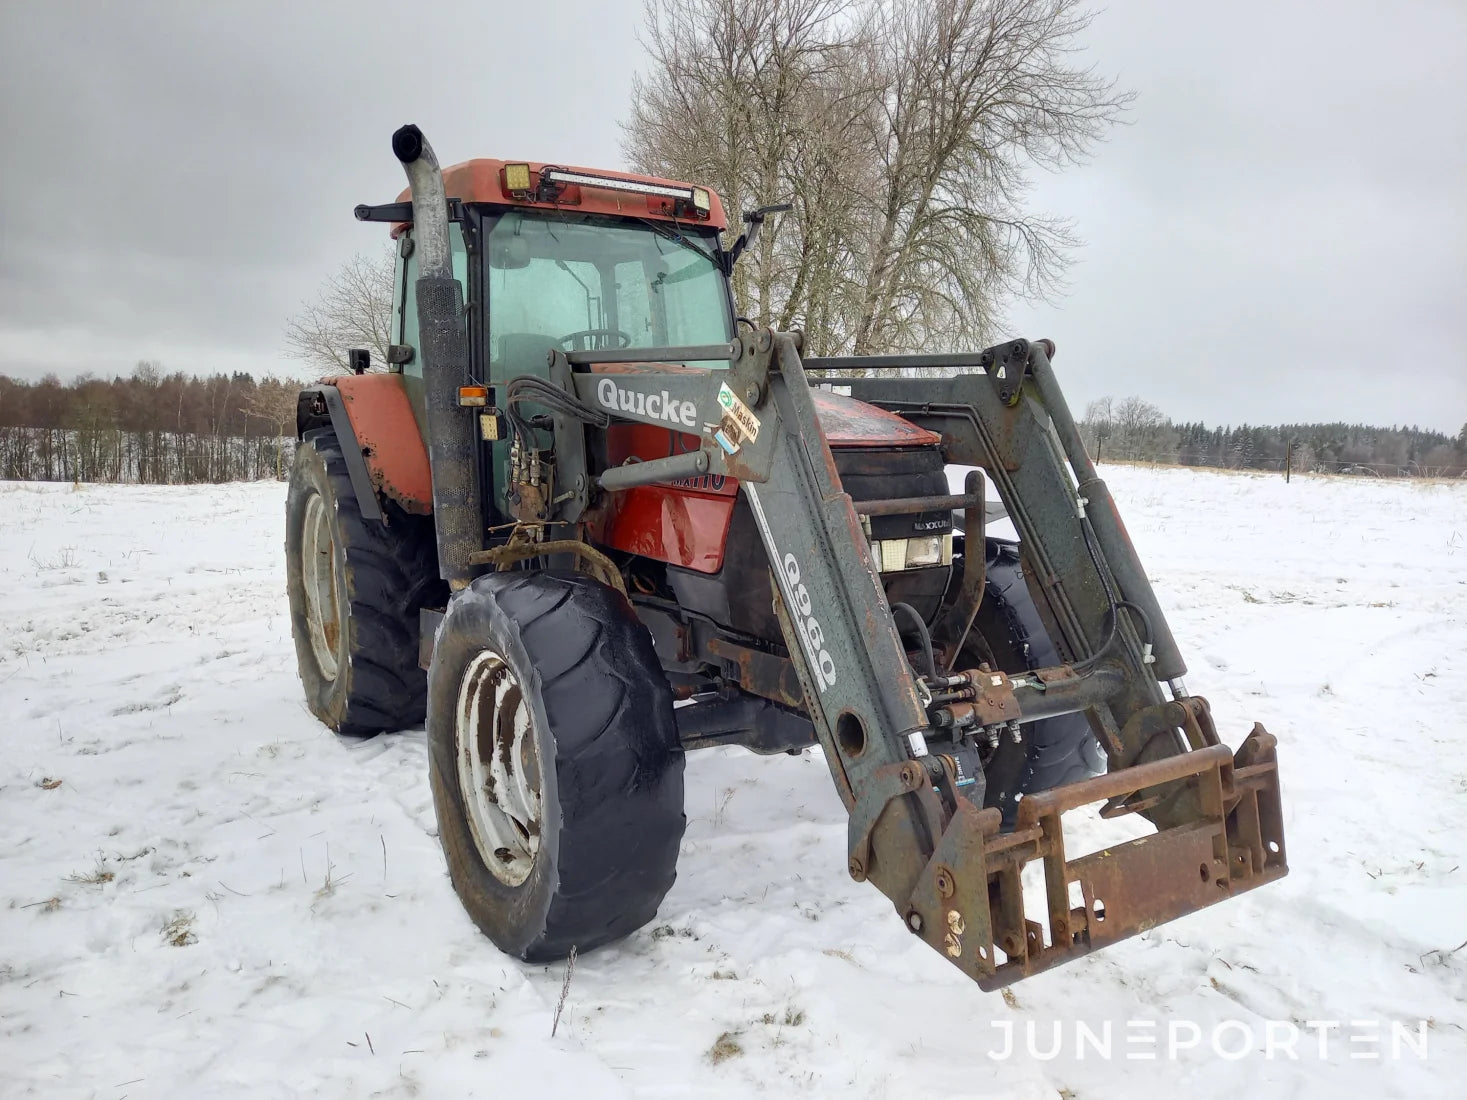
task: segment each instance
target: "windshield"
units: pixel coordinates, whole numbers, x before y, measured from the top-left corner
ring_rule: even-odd
[[[682,235],[676,226],[631,223],[592,215],[558,214],[549,216],[513,211],[500,216],[487,235],[488,334],[491,377],[504,377],[527,371],[543,371],[547,348],[558,346],[565,350],[692,345],[728,342],[732,337],[730,310],[723,277],[712,256],[712,235]],[[689,365],[727,367],[726,360]]]

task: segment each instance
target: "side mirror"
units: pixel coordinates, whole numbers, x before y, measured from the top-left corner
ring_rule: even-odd
[[[354,375],[361,375],[369,371],[371,359],[369,350],[356,348],[348,350],[348,367]]]
[[[753,211],[746,211],[743,215],[743,221],[748,227],[731,248],[727,258],[727,273],[731,272],[734,265],[745,250],[756,242],[760,234],[765,219],[772,214],[787,212],[794,208],[791,203],[781,203],[761,206]]]
[[[529,241],[515,233],[501,238],[496,238],[489,251],[489,265],[492,270],[517,270],[529,267],[531,260]]]

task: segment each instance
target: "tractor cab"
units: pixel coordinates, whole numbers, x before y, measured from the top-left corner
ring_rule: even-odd
[[[620,176],[520,162],[476,159],[443,170],[444,186],[448,195],[453,274],[483,321],[470,335],[475,374],[490,386],[527,371],[544,373],[544,355],[551,347],[569,351],[725,343],[733,337],[734,315],[726,275],[732,263],[719,238],[726,224],[718,197],[704,188],[641,176]],[[397,203],[356,208],[359,220],[393,222],[399,257],[395,280],[394,337],[406,341],[417,329],[411,291],[416,275],[410,201],[405,191]],[[421,364],[408,361],[402,373],[421,376]]]
[[[485,386],[488,407],[511,378],[549,375],[549,353],[728,344],[734,337],[735,316],[727,278],[733,258],[720,241],[726,222],[717,194],[691,184],[630,174],[613,175],[585,169],[480,158],[444,169],[452,269],[468,309],[470,369],[464,383]],[[356,208],[358,220],[391,222],[397,243],[392,330],[395,360],[421,433],[426,429],[417,309],[412,290],[419,275],[409,193],[404,191],[396,203]],[[493,510],[505,513],[507,440],[492,440],[482,473]],[[708,369],[727,368],[727,358],[686,363]]]
[[[477,159],[444,169],[452,268],[468,309],[470,371],[465,383],[484,386],[486,407],[494,408],[510,379],[533,376],[550,379],[550,354],[608,352],[606,371],[625,369],[638,348],[692,347],[725,348],[736,338],[737,320],[728,278],[748,235],[726,249],[721,238],[727,223],[720,198],[711,190],[678,181],[524,162]],[[737,536],[749,518],[736,514],[737,480],[698,476],[618,493],[587,518],[597,541],[616,550],[645,555],[674,567],[707,574],[722,573],[731,528]],[[947,489],[936,435],[860,401],[821,389],[815,396],[821,423],[856,499],[888,493],[898,483],[906,496],[942,495]],[[926,570],[921,576],[900,579],[901,597],[929,610],[945,591],[952,555],[950,514],[932,509],[867,519],[867,533],[890,574]],[[421,357],[407,352],[421,343],[413,289],[419,274],[407,191],[393,205],[357,208],[358,219],[393,222],[397,242],[392,339],[404,349],[400,369],[420,430],[425,429]],[[700,424],[682,422],[669,405],[665,429],[622,423],[609,428],[600,465],[619,465],[697,450]],[[480,473],[491,525],[509,519],[509,441],[499,436],[485,446]],[[728,370],[727,354],[682,362],[686,368]],[[745,216],[752,228],[778,206]],[[777,635],[772,619],[760,614],[765,634]],[[549,429],[538,428],[539,439],[548,447]]]

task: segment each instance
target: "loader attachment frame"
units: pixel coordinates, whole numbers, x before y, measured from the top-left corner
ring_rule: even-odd
[[[834,784],[850,814],[849,871],[890,898],[910,930],[987,989],[1002,986],[1287,873],[1274,739],[1257,725],[1234,756],[1219,742],[1205,701],[1185,692],[1185,666],[1107,489],[1090,463],[1053,375],[1046,342],[1013,341],[973,355],[800,360],[800,335],[761,330],[725,346],[552,353],[550,377],[585,405],[626,420],[700,434],[700,450],[589,473],[584,445],[564,447],[555,457],[554,488],[525,480],[524,523],[571,523],[583,513],[594,486],[611,491],[703,474],[733,476],[750,504],[775,583],[777,617]],[[852,379],[852,394],[940,432],[945,461],[983,467],[1019,530],[1029,583],[1065,664],[1014,676],[983,667],[938,678],[918,676],[907,659],[855,506],[845,493],[813,402],[806,368],[831,372],[884,367],[970,369],[949,377]],[[1022,799],[1013,830],[1003,832],[998,809],[980,809],[958,794],[942,738],[959,728],[1022,739],[1025,721],[1083,710],[1110,759],[1110,774]],[[1103,800],[1102,816],[1141,813],[1159,832],[1075,860],[1067,856],[1061,813]],[[1020,872],[1031,861],[1044,866],[1047,925],[1026,916]],[[729,370],[695,370],[671,364],[725,357]],[[949,632],[942,665],[951,671],[962,639]],[[943,621],[970,624],[973,607],[951,606]],[[956,599],[977,600],[983,585],[964,582]],[[585,432],[576,425],[557,420],[557,439]],[[516,467],[542,477],[538,455]],[[1072,883],[1084,904],[1071,904]]]

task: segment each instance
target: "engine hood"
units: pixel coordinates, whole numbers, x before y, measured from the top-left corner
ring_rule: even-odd
[[[916,425],[896,414],[851,397],[816,388],[812,395],[821,424],[831,448],[913,447],[938,445],[941,440],[940,435]]]

